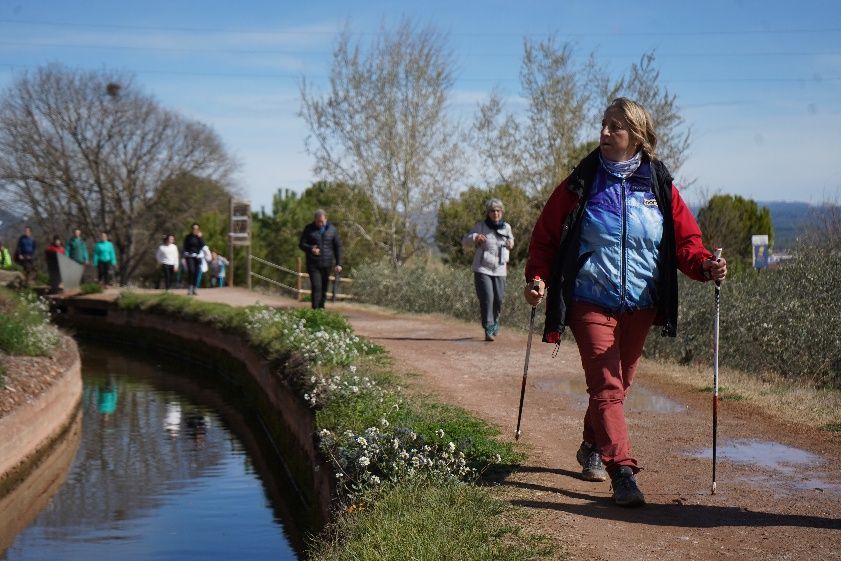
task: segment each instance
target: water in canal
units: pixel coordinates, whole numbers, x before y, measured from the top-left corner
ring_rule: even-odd
[[[44,467],[56,472],[39,477],[42,481],[57,480],[55,493],[35,491],[32,495],[46,495],[32,521],[16,522],[28,525],[0,542],[1,560],[88,561],[92,559],[146,560],[287,560],[299,558],[294,546],[300,541],[289,515],[294,509],[288,486],[280,477],[281,463],[254,420],[219,389],[211,389],[200,366],[169,367],[90,345],[83,348],[83,390],[81,422],[65,436],[64,447],[79,447],[66,453],[65,466]],[[8,513],[0,513],[2,525],[14,526],[15,520],[3,520]],[[26,497],[20,500],[30,505],[38,499]]]

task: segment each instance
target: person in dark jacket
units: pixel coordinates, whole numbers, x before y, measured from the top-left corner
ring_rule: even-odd
[[[198,294],[196,290],[198,283],[202,265],[201,264],[204,258],[203,249],[205,245],[201,235],[200,225],[194,222],[191,226],[191,232],[185,237],[182,249],[182,255],[185,259],[188,288],[188,295],[193,295]]]
[[[632,452],[624,414],[624,401],[630,389],[647,334],[652,324],[663,325],[663,334],[674,337],[677,329],[677,270],[698,281],[723,281],[727,272],[725,259],[716,260],[702,244],[700,228],[681,198],[665,165],[655,158],[656,137],[650,115],[640,104],[622,97],[611,102],[603,117],[599,147],[581,161],[572,174],[555,189],[545,206],[533,230],[525,273],[527,284],[523,295],[533,307],[547,294],[544,341],[558,344],[564,327],[569,326],[577,344],[585,374],[589,403],[584,419],[583,440],[576,457],[586,481],[603,481],[611,476],[614,502],[622,506],[639,506],[646,502],[634,475],[641,470]],[[538,291],[532,288],[538,278]]]
[[[14,256],[15,262],[23,268],[24,274],[24,286],[29,286],[30,281],[34,268],[34,262],[37,245],[35,240],[32,235],[32,230],[30,226],[25,226],[23,235],[19,237]]]
[[[304,228],[300,238],[299,246],[306,254],[306,267],[310,278],[312,302],[312,308],[324,308],[329,285],[329,277],[332,269],[339,274],[342,270],[342,247],[337,230],[328,220],[324,210],[319,209],[314,214],[314,220]],[[335,259],[335,267],[332,266]]]

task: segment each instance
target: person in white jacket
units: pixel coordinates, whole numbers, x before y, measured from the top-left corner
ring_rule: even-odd
[[[175,274],[179,268],[179,252],[175,243],[175,239],[174,235],[170,234],[163,237],[163,242],[158,248],[156,254],[156,259],[161,267],[161,273],[163,277],[165,290],[167,291],[171,288]]]
[[[462,240],[463,248],[475,250],[472,267],[475,287],[480,306],[480,313],[486,341],[493,341],[499,330],[499,319],[504,297],[508,263],[511,250],[515,244],[511,226],[503,220],[504,207],[500,199],[490,199],[486,205],[486,219],[478,222]]]

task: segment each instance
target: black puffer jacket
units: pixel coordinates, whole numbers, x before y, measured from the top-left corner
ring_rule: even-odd
[[[319,227],[312,223],[308,224],[302,232],[299,244],[300,249],[306,253],[307,263],[308,266],[326,267],[331,267],[335,258],[335,265],[341,266],[342,262],[342,245],[337,230],[332,224],[328,222],[325,227],[324,233],[322,234]],[[316,246],[320,248],[320,254],[317,256],[312,254],[312,248]]]

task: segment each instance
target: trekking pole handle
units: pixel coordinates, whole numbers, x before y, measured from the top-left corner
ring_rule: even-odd
[[[721,256],[724,249],[719,247],[720,248],[714,248],[714,259],[716,262],[720,261]],[[721,281],[715,281],[716,286],[720,287],[721,283]]]
[[[538,293],[539,295],[541,278],[540,276],[535,276],[532,281],[532,290]],[[532,307],[532,308],[536,308],[540,301],[538,301],[538,303],[533,306]]]

